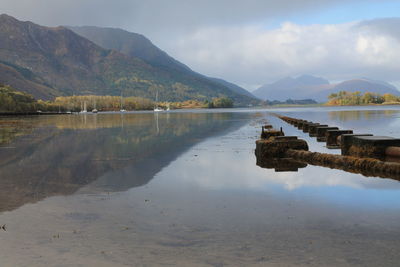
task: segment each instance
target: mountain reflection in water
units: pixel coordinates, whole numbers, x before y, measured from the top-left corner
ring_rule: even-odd
[[[0,212],[0,226],[5,224],[8,231],[0,231],[1,266],[222,266],[352,266],[398,266],[400,256],[396,249],[400,244],[400,183],[389,179],[366,178],[361,175],[309,165],[305,168],[286,162],[285,170],[299,167],[298,172],[277,172],[255,166],[254,143],[259,137],[261,126],[268,123],[276,127],[282,126],[286,135],[295,135],[307,140],[311,151],[327,152],[323,145],[301,131],[269,115],[270,110],[231,110],[231,114],[221,114],[219,110],[194,111],[200,113],[172,114],[160,113],[158,119],[152,114],[130,114],[74,116],[21,119],[23,125],[37,125],[1,147],[0,174],[4,179],[1,189],[1,211],[22,206],[10,212]],[[323,122],[329,125],[342,123],[329,118],[330,109],[279,109],[286,115]],[[375,117],[390,126],[383,129],[383,135],[399,129],[398,114],[388,116],[382,112]],[[28,205],[22,205],[51,195],[55,196]],[[372,127],[369,120],[365,127]],[[2,170],[9,170],[6,177]],[[354,130],[361,131],[357,125]]]
[[[1,183],[0,206],[0,212],[12,210],[26,203],[32,203],[50,196],[72,194],[85,185],[92,183],[105,174],[109,174],[107,180],[102,182],[102,186],[106,186],[108,190],[116,190],[120,191],[146,184],[152,179],[154,175],[192,145],[206,138],[239,126],[243,122],[236,120],[232,120],[234,116],[249,116],[245,114],[221,113],[179,113],[157,114],[145,113],[141,114],[113,114],[57,116],[42,116],[26,118],[2,118],[0,126],[1,139],[0,146],[0,179]]]

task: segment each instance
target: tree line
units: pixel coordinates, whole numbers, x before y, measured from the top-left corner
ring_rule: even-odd
[[[15,90],[9,86],[3,85],[0,84],[0,112],[17,112],[15,113],[31,112],[37,109],[39,104],[31,95],[25,93],[19,92]]]
[[[400,97],[387,93],[382,95],[380,94],[367,92],[363,94],[359,91],[353,92],[343,91],[339,91],[341,92],[329,94],[327,105],[356,105],[379,104],[400,104]]]
[[[164,109],[168,108],[173,109],[188,109],[209,108],[231,108],[234,106],[234,102],[229,98],[224,97],[220,97],[218,98],[214,98],[210,100],[201,101],[199,100],[189,100],[178,102],[160,102],[159,101],[158,106]]]
[[[86,95],[82,96],[68,96],[56,97],[54,101],[49,103],[62,107],[62,110],[77,112],[81,111],[86,108],[87,111],[92,111],[90,110],[96,109],[100,111],[118,111],[122,109],[129,110],[149,110],[153,109],[155,105],[153,101],[146,98],[138,97],[130,97],[108,96]]]
[[[151,110],[157,105],[162,108],[166,109],[168,107],[172,109],[193,108],[228,108],[233,107],[233,101],[225,97],[214,98],[210,100],[203,101],[195,100],[189,100],[181,102],[162,102],[156,103],[149,99],[142,97],[101,96],[93,95],[69,96],[56,97],[53,101],[36,100],[33,96],[26,93],[18,91],[9,86],[0,84],[0,112],[18,113],[35,112],[39,111],[46,112],[78,112],[84,110],[91,111],[96,108],[99,111],[118,111],[122,109],[129,110]]]

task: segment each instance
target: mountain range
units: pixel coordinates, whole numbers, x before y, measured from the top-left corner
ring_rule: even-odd
[[[399,96],[400,92],[392,85],[385,82],[373,80],[366,78],[354,79],[332,84],[326,79],[309,75],[303,75],[296,78],[288,77],[277,81],[273,83],[262,86],[253,92],[254,95],[263,100],[274,101],[272,100],[284,101],[289,98],[294,99],[313,99],[319,102],[326,102],[330,94],[339,92],[340,91],[345,91],[354,92],[359,91],[363,93],[369,92],[381,94],[390,93]]]
[[[115,50],[127,55],[139,58],[151,65],[166,69],[171,69],[197,77],[200,79],[207,79],[213,82],[226,87],[238,94],[247,96],[254,99],[256,97],[251,93],[243,88],[219,78],[207,77],[191,70],[188,66],[176,60],[160,49],[144,36],[140,34],[130,32],[116,28],[107,28],[91,26],[81,26],[79,27],[65,26],[85,38],[104,48]]]
[[[94,94],[99,95],[117,95],[146,97],[153,99],[158,91],[160,101],[182,101],[191,99],[206,100],[215,97],[228,97],[234,100],[236,104],[243,105],[260,102],[250,94],[237,88],[231,89],[233,85],[224,81],[209,78],[195,72],[185,65],[174,59],[152,44],[148,39],[141,35],[127,32],[119,29],[88,27],[71,28],[63,27],[44,27],[31,22],[24,22],[4,14],[0,18],[0,83],[8,84],[37,98],[44,99],[52,99],[57,96]]]
[[[273,83],[264,85],[252,93],[234,84],[218,78],[207,77],[192,70],[187,66],[167,54],[142,35],[115,28],[85,27],[44,27],[31,22],[24,22],[4,14],[0,18],[0,83],[10,85],[39,99],[50,100],[58,96],[79,95],[113,95],[138,96],[153,99],[158,91],[160,101],[209,100],[215,97],[230,97],[237,105],[260,104],[259,100],[278,101],[306,99],[313,99],[319,102],[326,102],[328,95],[344,90],[352,92],[356,91],[365,92],[400,94],[395,87],[387,83],[366,78],[349,80],[339,83],[330,83],[327,79],[306,75],[294,78],[288,77]]]

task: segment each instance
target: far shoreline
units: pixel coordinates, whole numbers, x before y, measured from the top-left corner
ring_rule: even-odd
[[[399,103],[375,104],[349,105],[334,105],[320,104],[298,105],[287,105],[281,104],[277,105],[261,106],[246,107],[242,106],[226,108],[183,108],[173,109],[169,111],[159,112],[161,114],[178,112],[191,111],[195,110],[200,111],[210,111],[214,110],[217,111],[222,109],[225,110],[256,109],[254,110],[261,109],[259,110],[266,109],[295,108],[320,108],[343,107],[375,107],[396,106],[400,106],[400,101]],[[107,111],[98,111],[98,113],[93,113],[90,111],[84,113],[76,112],[20,112],[22,113],[14,112],[0,112],[0,117],[10,117],[37,116],[41,116],[52,115],[50,116],[59,115],[85,115],[108,114],[124,114],[145,113],[157,113],[151,110],[128,110],[125,112],[115,111],[109,110]]]

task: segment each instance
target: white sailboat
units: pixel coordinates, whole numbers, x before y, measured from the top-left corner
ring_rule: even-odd
[[[126,112],[126,111],[123,107],[123,97],[121,92],[120,108],[120,112]]]
[[[156,105],[154,109],[154,112],[159,112],[163,111],[163,109],[159,107],[158,106],[158,90],[156,93]]]
[[[84,101],[83,108],[80,112],[81,113],[87,113],[87,110],[86,101]]]
[[[94,102],[94,108],[92,109],[92,113],[98,113],[98,110],[96,108],[96,99]]]

